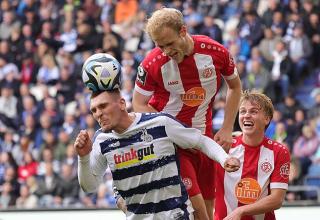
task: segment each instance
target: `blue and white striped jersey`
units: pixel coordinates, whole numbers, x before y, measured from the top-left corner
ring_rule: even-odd
[[[204,137],[199,130],[185,127],[170,116],[162,113],[133,113],[136,115],[135,120],[126,131],[120,134],[113,132],[105,133],[100,130],[96,133],[93,145],[93,149],[89,157],[80,159],[79,178],[83,188],[86,188],[85,184],[93,184],[91,179],[81,173],[86,172],[91,172],[93,176],[101,180],[108,165],[111,169],[115,187],[116,187],[120,194],[125,199],[127,206],[127,219],[172,219],[176,220],[193,219],[193,210],[183,183],[182,183],[179,172],[179,163],[176,151],[176,145],[185,148],[196,148]],[[211,158],[216,159],[222,163],[227,157],[227,153],[213,152],[210,148]],[[88,160],[90,169],[86,170],[82,170],[84,165]]]

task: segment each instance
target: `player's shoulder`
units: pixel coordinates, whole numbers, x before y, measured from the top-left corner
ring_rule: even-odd
[[[193,35],[192,37],[194,41],[195,45],[195,50],[199,52],[206,53],[227,53],[227,50],[223,45],[216,41],[212,39],[207,36],[201,35]]]
[[[289,151],[288,147],[283,144],[269,138],[265,137],[264,144],[265,147],[269,149],[274,151],[276,153],[289,153]]]
[[[152,68],[155,67],[161,67],[164,63],[168,61],[169,58],[160,50],[161,49],[157,47],[153,49],[145,56],[145,57],[140,66],[142,66],[143,69],[147,71]]]

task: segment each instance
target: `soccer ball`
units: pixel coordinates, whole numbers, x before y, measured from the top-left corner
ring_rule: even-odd
[[[121,78],[121,68],[120,64],[114,57],[109,54],[103,53],[98,53],[91,56],[87,59],[83,65],[82,70],[82,79],[86,87],[90,89],[93,92],[112,90],[120,88]]]

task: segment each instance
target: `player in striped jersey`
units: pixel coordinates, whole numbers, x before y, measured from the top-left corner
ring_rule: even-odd
[[[239,116],[239,123],[243,134],[236,137],[230,150],[228,155],[238,158],[241,164],[240,169],[233,173],[227,173],[219,167],[217,169],[217,187],[215,211],[215,220],[275,220],[274,210],[280,208],[285,197],[286,191],[288,188],[288,184],[290,165],[290,154],[288,149],[283,145],[265,137],[265,130],[268,126],[273,116],[273,105],[271,101],[268,97],[261,93],[245,91],[240,101]]]
[[[80,184],[83,190],[87,192],[95,191],[97,187],[101,182],[107,166],[111,168],[114,184],[121,196],[125,200],[127,209],[126,214],[127,219],[172,219],[176,220],[193,219],[193,209],[184,185],[180,177],[178,161],[176,150],[177,145],[187,148],[197,148],[213,159],[217,161],[229,172],[236,171],[239,167],[239,161],[235,158],[229,157],[221,147],[211,139],[202,135],[199,130],[185,127],[170,116],[162,113],[144,114],[127,112],[125,100],[121,96],[119,90],[94,93],[91,98],[90,109],[94,117],[98,122],[101,128],[96,133],[92,144],[87,131],[81,130],[75,141],[74,146],[79,156],[79,163],[78,167]]]
[[[231,148],[233,125],[235,120],[241,93],[241,83],[232,57],[226,48],[222,45],[206,36],[200,35],[190,35],[187,30],[182,13],[174,8],[163,8],[154,12],[147,22],[146,30],[157,47],[151,50],[139,66],[133,98],[133,105],[134,111],[143,112],[163,112],[168,113],[187,125],[196,128],[209,137],[213,137],[212,124],[212,109],[215,98],[220,88],[223,79],[227,86],[225,115],[222,127],[214,136],[215,141],[226,149]],[[214,183],[214,163],[200,151],[194,152],[178,149],[182,176],[195,211],[195,219],[204,220],[213,219]],[[206,175],[202,174],[208,170],[213,171]]]

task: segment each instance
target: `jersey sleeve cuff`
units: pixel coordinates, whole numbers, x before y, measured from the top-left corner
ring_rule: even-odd
[[[288,184],[286,183],[276,182],[272,182],[274,183],[270,183],[270,189],[276,189],[277,188],[282,189],[286,189],[287,191],[288,187]]]
[[[136,84],[135,83],[135,87],[134,90],[138,92],[143,95],[148,96],[154,95],[152,94],[155,92],[151,91],[148,91],[141,88]]]

